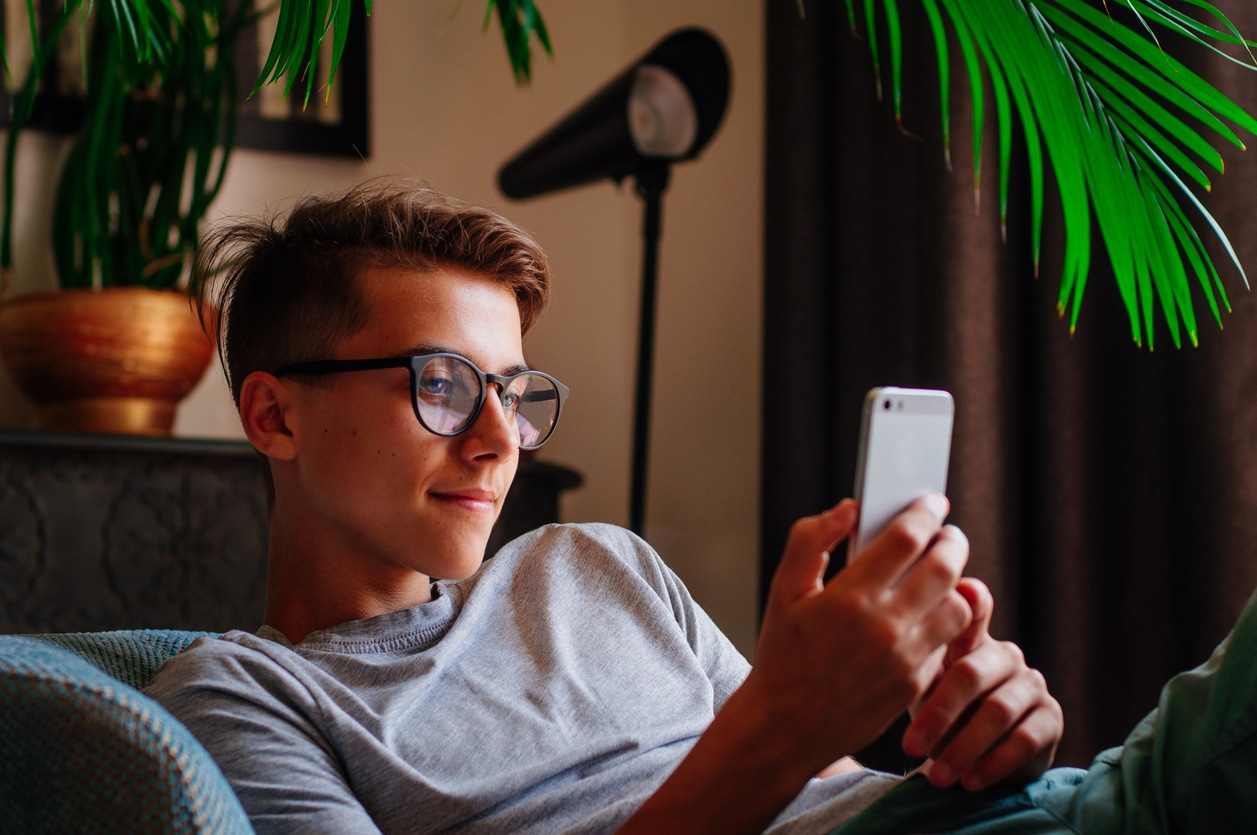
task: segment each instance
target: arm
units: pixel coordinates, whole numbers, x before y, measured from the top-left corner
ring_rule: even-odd
[[[940,525],[947,505],[940,495],[915,503],[855,562],[825,584],[823,579],[830,549],[849,535],[856,521],[856,503],[847,500],[825,514],[796,522],[774,581],[753,668],[745,683],[733,694],[684,762],[624,826],[623,833],[670,831],[761,832],[810,778],[834,761],[868,744],[931,686],[936,666],[925,662],[943,646],[961,636],[972,620],[969,602],[955,589],[967,558],[967,543],[958,530]]]

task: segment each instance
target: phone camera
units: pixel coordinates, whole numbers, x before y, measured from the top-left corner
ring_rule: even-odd
[[[888,399],[883,404],[883,408],[886,412],[890,410],[892,405],[892,401]]]

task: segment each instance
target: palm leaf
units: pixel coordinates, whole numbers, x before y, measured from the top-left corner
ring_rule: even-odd
[[[1037,274],[1040,253],[1045,171],[1049,163],[1060,198],[1065,241],[1057,309],[1077,327],[1091,262],[1093,221],[1110,262],[1135,344],[1154,348],[1158,311],[1175,346],[1199,341],[1195,299],[1202,298],[1219,328],[1223,310],[1230,310],[1219,273],[1197,230],[1207,229],[1217,239],[1247,287],[1247,278],[1229,239],[1194,192],[1212,188],[1208,170],[1223,171],[1220,141],[1244,147],[1237,130],[1257,135],[1257,119],[1167,53],[1162,39],[1172,38],[1214,52],[1251,69],[1257,69],[1253,42],[1245,40],[1220,10],[1202,0],[1018,0],[920,0],[937,52],[940,79],[947,79],[951,48],[940,34],[942,17],[948,22],[969,75],[975,101],[975,135],[982,134],[982,77],[989,79],[1000,136],[999,154],[1001,223],[1005,222],[1013,115],[1019,118],[1025,136],[1030,184],[1032,244]],[[892,56],[900,51],[897,14],[894,25],[883,27]],[[944,153],[949,154],[950,130],[946,97],[942,97]],[[981,146],[975,142],[975,179],[980,169]],[[900,100],[897,72],[892,78],[894,101]],[[1107,12],[1123,10],[1123,20]],[[882,35],[870,24],[871,37]]]
[[[484,24],[486,30],[496,10],[506,49],[517,84],[527,84],[531,78],[531,40],[535,36],[547,54],[552,54],[550,39],[542,17],[533,0],[488,0]]]
[[[313,92],[316,75],[310,68],[319,55],[325,40],[330,34],[332,43],[327,94],[343,56],[350,20],[352,0],[283,0],[279,5],[275,36],[251,96],[268,84],[283,81],[284,97],[289,96],[300,80],[304,79],[303,106],[307,105]],[[371,15],[371,0],[361,0],[366,14]]]
[[[939,85],[940,112],[942,119],[942,136],[946,163],[949,170],[951,169],[950,150],[950,63],[948,58],[947,37],[943,21],[935,0],[922,0],[922,5],[928,19],[935,47]],[[902,116],[897,106],[896,118],[901,120]]]
[[[353,0],[281,0],[274,39],[253,92],[257,93],[265,85],[282,81],[286,98],[304,78],[303,104],[308,104],[314,88],[315,74],[308,69],[328,37],[332,37],[332,49],[326,91],[329,95],[346,43]],[[533,0],[487,0],[484,27],[488,27],[495,15],[499,21],[508,58],[517,82],[526,84],[531,76],[532,41],[534,37],[548,55],[553,53],[548,31],[540,12]],[[371,15],[371,0],[361,0],[366,14]]]

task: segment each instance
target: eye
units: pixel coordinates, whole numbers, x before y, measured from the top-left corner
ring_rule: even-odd
[[[503,394],[502,401],[504,412],[509,415],[517,414],[521,400],[521,393],[511,390],[509,390]]]
[[[451,376],[439,371],[431,371],[423,374],[418,380],[418,392],[427,402],[436,403],[443,403],[456,395],[460,387],[457,380]]]

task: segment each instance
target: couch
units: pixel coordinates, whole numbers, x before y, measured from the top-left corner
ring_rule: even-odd
[[[0,832],[45,833],[253,833],[247,817],[225,778],[200,743],[164,709],[140,692],[164,661],[206,633],[174,630],[128,630],[29,636],[0,635]]]

